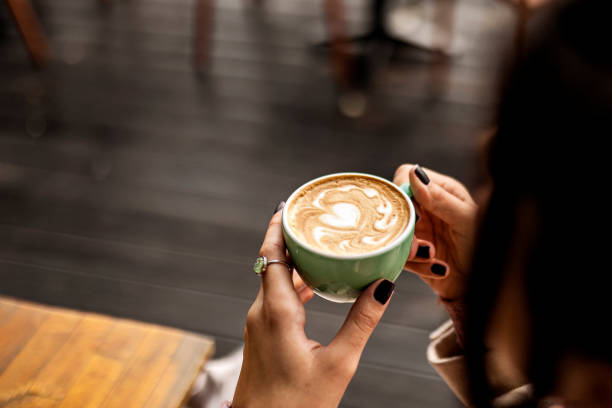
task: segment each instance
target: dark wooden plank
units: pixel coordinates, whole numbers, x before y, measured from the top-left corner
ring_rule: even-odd
[[[45,210],[36,210],[40,208],[34,201],[26,201],[17,197],[3,197],[3,210],[12,210],[10,214],[0,211],[1,223],[7,226],[28,228],[59,235],[67,235],[66,239],[88,239],[115,242],[119,245],[134,246],[135,251],[143,249],[158,249],[160,253],[179,254],[189,257],[227,258],[227,262],[238,262],[244,265],[251,264],[260,247],[265,225],[258,231],[173,217],[158,216],[137,211],[100,210],[86,206],[47,200]],[[27,251],[27,247],[19,249],[19,233],[15,230],[13,250]]]
[[[265,197],[252,194],[252,185],[265,185],[271,193],[284,194],[306,181],[297,174],[291,175],[274,173],[259,164],[264,158],[251,157],[245,152],[235,153],[235,160],[254,164],[251,172],[237,170],[227,166],[216,166],[217,158],[222,151],[231,147],[228,143],[218,148],[207,146],[205,151],[200,154],[176,152],[177,155],[166,156],[156,153],[147,154],[134,151],[118,151],[112,147],[106,148],[95,141],[85,140],[78,144],[61,143],[47,144],[18,141],[9,141],[1,140],[0,145],[0,163],[57,172],[69,175],[85,177],[85,181],[94,182],[100,179],[107,182],[141,186],[176,194],[182,193],[212,195],[220,199],[250,200],[256,203],[269,202]],[[177,164],[178,153],[182,157]],[[262,170],[257,172],[256,166]],[[106,188],[102,184],[98,188]]]
[[[319,175],[346,170],[370,172],[391,178],[394,170],[401,162],[412,161],[427,152],[431,161],[440,161],[434,155],[452,155],[444,149],[414,149],[414,153],[407,155],[408,147],[402,148],[402,144],[415,146],[414,142],[407,140],[398,140],[398,150],[385,154],[385,150],[371,151],[367,161],[340,156],[325,156],[312,152],[302,157],[296,154],[279,154],[279,159],[272,162],[266,159],[272,152],[258,152],[254,150],[250,155],[244,154],[222,167],[242,162],[249,164],[253,171],[251,176],[240,177],[236,175],[223,177],[225,170],[185,166],[191,182],[181,188],[180,180],[173,188],[172,173],[177,170],[169,170],[170,176],[155,177],[155,173],[160,174],[171,165],[162,161],[157,169],[155,161],[147,168],[143,160],[129,155],[121,157],[104,151],[89,157],[90,162],[87,171],[82,170],[80,174],[65,172],[54,174],[48,170],[5,163],[0,164],[5,179],[4,186],[10,189],[21,188],[24,194],[38,195],[45,194],[45,199],[62,198],[77,198],[84,201],[92,200],[97,203],[104,198],[113,206],[121,206],[123,202],[129,208],[147,208],[158,213],[186,216],[195,220],[205,217],[218,220],[220,215],[208,207],[212,204],[201,200],[213,202],[225,200],[223,207],[234,206],[240,203],[228,201],[228,199],[243,200],[241,208],[236,207],[230,218],[243,226],[250,226],[249,220],[257,219],[253,214],[263,202],[271,202],[287,196],[302,183]],[[271,172],[278,172],[289,166],[294,174],[291,178],[269,177],[271,182],[265,182]],[[26,162],[28,155],[34,155],[36,149],[20,159],[11,159],[8,155],[13,147],[18,151],[25,147],[18,145],[8,146],[6,160]],[[466,159],[474,158],[473,150],[463,151],[463,157],[453,153],[454,163],[459,163],[461,158]],[[329,164],[316,170],[307,164],[309,158]],[[291,160],[302,159],[304,167],[292,166]],[[35,180],[36,185],[14,183],[24,180]],[[132,180],[122,180],[121,174],[132,174]],[[41,189],[39,184],[44,182],[57,184]],[[174,206],[163,205],[166,200],[173,200]],[[220,156],[211,154],[211,160],[218,161]],[[382,160],[385,155],[389,157],[389,161]],[[149,167],[153,174],[146,174]],[[244,184],[253,181],[254,185]],[[66,185],[74,186],[67,190]],[[253,155],[259,159],[248,158]]]
[[[70,271],[76,271],[87,275],[132,280],[180,289],[238,297],[247,300],[251,300],[259,284],[259,278],[251,272],[251,259],[246,260],[248,254],[244,254],[245,261],[234,258],[233,253],[208,255],[204,253],[194,254],[167,251],[140,246],[97,240],[27,229],[0,226],[0,241],[5,241],[8,245],[0,249],[0,259],[30,263]],[[404,273],[399,277],[393,306],[385,315],[386,322],[424,329],[432,329],[444,318],[445,314],[428,287],[412,274]],[[318,298],[309,306],[314,310],[344,315],[347,311]]]
[[[126,121],[95,123],[105,117],[103,113],[82,123],[83,118],[76,117],[55,122],[45,133],[45,137],[28,144],[39,149],[55,149],[59,154],[76,153],[80,151],[84,154],[95,148],[138,158],[143,155],[149,156],[155,161],[177,159],[179,154],[182,162],[193,163],[198,155],[202,166],[210,165],[200,159],[209,154],[214,160],[214,153],[222,149],[227,156],[235,155],[253,160],[262,159],[257,155],[247,155],[258,148],[257,141],[268,142],[273,154],[286,154],[297,150],[316,153],[323,159],[341,148],[348,152],[360,152],[374,149],[387,150],[386,143],[393,142],[401,145],[411,139],[417,142],[434,140],[460,147],[474,143],[474,131],[486,124],[487,110],[440,101],[430,102],[425,106],[421,102],[400,97],[393,99],[386,97],[385,114],[388,120],[403,114],[404,121],[388,127],[385,144],[376,138],[377,127],[356,126],[347,129],[340,126],[329,126],[327,115],[319,111],[312,110],[306,122],[304,109],[300,111],[301,118],[288,105],[293,103],[294,95],[288,96],[287,101],[271,102],[241,98],[245,93],[245,85],[237,81],[227,81],[229,85],[227,95],[221,94],[215,97],[234,107],[256,103],[268,106],[271,112],[284,113],[283,117],[259,122],[228,117],[201,110],[194,111],[190,100],[181,99],[178,95],[164,94],[163,99],[172,101],[172,110],[187,123],[171,124],[167,122],[169,109],[155,117],[131,117]],[[12,102],[12,106],[1,113],[6,124],[1,138],[26,145],[29,139],[18,117],[9,117],[19,102],[14,100],[18,94],[13,90],[0,95],[0,103]],[[125,95],[126,99],[136,99],[141,93],[139,89],[134,89]],[[295,136],[291,144],[286,143],[287,131]],[[126,87],[118,83],[119,92],[126,93]],[[234,172],[245,172],[243,167],[233,167]],[[427,137],[423,137],[419,127],[427,131]],[[179,144],[176,138],[168,136],[180,133]],[[329,96],[319,103],[329,103]],[[368,156],[360,156],[359,160],[366,160]],[[297,177],[289,172],[285,177]],[[347,145],[347,139],[355,142]],[[253,94],[262,95],[261,91]]]
[[[269,193],[286,194],[312,177],[330,172],[344,170],[366,170],[391,179],[396,167],[403,162],[420,160],[445,163],[432,157],[432,153],[448,153],[451,147],[461,154],[448,157],[455,163],[474,157],[478,132],[477,126],[465,126],[462,131],[456,123],[435,126],[415,120],[402,136],[401,129],[383,143],[370,135],[363,135],[353,140],[329,131],[314,130],[320,135],[308,142],[307,132],[300,132],[301,138],[290,146],[283,142],[282,129],[265,128],[255,131],[252,127],[244,133],[245,127],[234,126],[217,128],[220,133],[214,138],[203,135],[192,140],[188,131],[182,147],[171,144],[165,132],[155,139],[156,132],[151,132],[150,140],[138,136],[126,129],[88,128],[69,140],[56,140],[52,133],[42,142],[27,142],[22,135],[17,139],[2,140],[3,153],[0,159],[6,163],[80,174],[90,180],[121,181],[173,192],[215,193],[222,197],[240,198],[250,192],[249,183],[255,183]],[[410,138],[409,134],[433,134],[441,146],[427,140]],[[226,132],[243,134],[250,138],[243,141],[221,138]],[[464,165],[465,169],[455,176],[471,183],[471,167]],[[320,160],[321,166],[314,170],[312,165],[313,160]],[[358,144],[346,146],[348,140],[352,140]],[[92,131],[99,136],[87,137]],[[252,199],[261,200],[256,194]],[[320,152],[322,145],[327,150]],[[161,138],[166,141],[157,144]],[[138,148],[143,143],[146,147]]]
[[[92,180],[79,175],[61,174],[57,178],[41,170],[18,168],[10,165],[0,164],[0,170],[4,173],[4,177],[23,177],[22,180],[29,179],[33,182],[26,184],[13,179],[17,184],[3,184],[9,191],[17,189],[32,200],[48,201],[53,200],[76,200],[94,208],[107,208],[130,212],[142,210],[158,216],[168,216],[230,227],[261,231],[261,227],[267,224],[271,206],[265,206],[260,203],[222,199],[211,195],[190,193],[184,194],[170,194],[162,190],[153,190],[149,188],[110,182],[100,185]],[[286,197],[288,192],[280,197]]]

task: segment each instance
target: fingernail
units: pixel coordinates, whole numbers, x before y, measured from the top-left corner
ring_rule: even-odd
[[[385,280],[381,281],[375,290],[374,297],[381,305],[385,305],[394,291],[395,284],[390,281],[385,279]]]
[[[424,184],[427,185],[430,183],[430,179],[429,178],[423,169],[417,164],[415,167],[415,172],[420,181]]]
[[[276,207],[274,211],[274,214],[279,211],[283,209],[285,205],[285,201],[281,201]]]
[[[416,253],[416,257],[420,258],[429,259],[430,257],[430,247],[426,245],[419,245],[419,246]]]
[[[440,276],[444,276],[446,273],[446,266],[439,264],[435,263],[437,264],[433,264],[430,269],[433,274]]]

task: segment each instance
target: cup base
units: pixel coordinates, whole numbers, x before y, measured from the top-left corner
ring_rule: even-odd
[[[355,301],[362,292],[345,286],[347,285],[342,285],[342,286],[333,290],[329,285],[324,289],[314,288],[313,292],[319,296],[327,300],[338,303],[354,303]]]

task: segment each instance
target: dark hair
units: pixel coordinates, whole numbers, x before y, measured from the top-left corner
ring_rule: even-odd
[[[498,132],[491,145],[489,167],[493,188],[489,204],[484,215],[474,256],[468,294],[465,348],[468,364],[472,398],[476,406],[490,406],[493,392],[487,381],[483,356],[485,352],[484,340],[506,273],[512,246],[522,240],[523,269],[531,335],[530,342],[528,376],[537,398],[548,395],[554,387],[560,359],[570,354],[612,363],[612,331],[599,328],[609,321],[612,288],[609,284],[612,270],[604,258],[612,249],[609,244],[611,202],[607,197],[612,184],[608,176],[612,159],[609,144],[612,133],[612,0],[583,0],[563,3],[540,22],[537,33],[530,36],[530,47],[517,63],[506,81],[499,109]]]

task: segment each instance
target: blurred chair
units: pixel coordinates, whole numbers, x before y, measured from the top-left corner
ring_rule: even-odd
[[[436,46],[441,41],[434,41],[432,46],[426,46],[418,42],[405,38],[399,39],[389,33],[386,26],[388,9],[386,0],[370,0],[371,23],[367,33],[353,37],[348,37],[345,18],[344,0],[324,0],[325,11],[329,36],[329,40],[324,45],[329,46],[333,73],[336,83],[342,87],[350,83],[359,72],[369,71],[358,65],[363,64],[363,58],[352,58],[350,50],[356,46],[365,49],[367,53],[390,56],[398,50],[407,49],[423,54],[428,54],[433,65],[439,65],[450,58],[448,50],[452,36],[447,37],[443,47]],[[446,26],[448,32],[452,32],[455,0],[441,0],[436,6],[436,21]],[[431,0],[420,0],[424,2]]]
[[[411,48],[423,52],[441,53],[440,50],[434,50],[415,43],[397,39],[388,33],[385,27],[385,15],[387,0],[371,0],[371,12],[372,20],[369,30],[364,34],[351,38],[346,35],[346,29],[344,5],[344,0],[322,0],[325,12],[326,22],[330,39],[322,45],[329,47],[331,57],[332,71],[337,83],[342,84],[346,82],[351,70],[352,60],[349,55],[349,49],[351,45],[360,44],[367,48],[371,44],[379,47],[386,47],[392,50],[400,48]],[[196,0],[195,8],[194,47],[194,63],[197,70],[206,67],[211,49],[211,38],[213,31],[214,0]],[[264,0],[254,0],[258,7]],[[456,0],[445,0],[450,4]],[[448,16],[453,14],[449,11]]]
[[[6,0],[6,3],[16,23],[19,32],[24,42],[24,44],[34,64],[40,67],[45,65],[48,61],[50,57],[50,47],[36,13],[33,8],[30,0]]]

